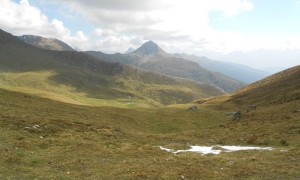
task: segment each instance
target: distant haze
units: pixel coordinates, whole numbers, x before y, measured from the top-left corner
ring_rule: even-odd
[[[284,69],[288,68],[292,66],[295,66],[300,64],[300,50],[285,50],[265,49],[258,49],[260,50],[256,50],[247,52],[238,51],[230,53],[225,54],[216,52],[206,52],[200,53],[201,55],[209,57],[213,59],[224,61],[230,61],[228,62],[238,63],[250,66],[256,68],[271,72],[277,72]]]

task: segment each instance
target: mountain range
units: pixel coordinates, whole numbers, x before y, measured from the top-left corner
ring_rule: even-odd
[[[24,91],[50,98],[78,104],[98,104],[104,102],[116,102],[120,104],[153,104],[151,105],[191,102],[197,98],[218,95],[223,93],[220,89],[207,83],[201,83],[191,80],[171,77],[165,75],[139,69],[118,63],[103,61],[85,53],[73,51],[61,51],[47,50],[35,47],[22,41],[17,37],[0,30],[0,86],[7,89],[19,91]],[[137,103],[130,103],[136,99]],[[127,98],[132,96],[132,99]]]
[[[152,41],[148,41],[140,47],[134,51],[128,54],[119,54],[121,53],[113,54],[106,54],[101,52],[93,51],[85,52],[97,58],[110,62],[117,62],[156,72],[176,77],[192,79],[200,82],[204,82],[216,85],[221,89],[226,92],[230,92],[235,90],[245,85],[244,83],[235,79],[226,76],[220,73],[216,72],[212,72],[202,67],[198,64],[194,62],[182,58],[174,57],[173,55],[166,52],[162,49],[155,43]]]
[[[186,78],[180,78],[146,70],[108,59],[102,60],[84,52],[51,50],[33,46],[6,32],[0,30],[0,155],[0,179],[171,179],[296,179],[300,177],[299,166],[300,142],[300,65],[290,68],[226,94],[215,85]],[[165,52],[151,41],[140,49],[128,54],[128,64],[133,63],[140,65],[149,63],[153,66],[158,66],[159,62],[165,60],[164,66],[179,63],[175,67],[192,68],[187,65],[194,65],[198,68],[199,64],[179,58]],[[187,151],[191,145],[197,145],[217,152],[222,150],[221,154],[202,154]],[[241,152],[227,152],[217,144],[230,147],[260,147],[266,150],[245,150]],[[171,149],[184,149],[174,155]],[[233,116],[234,112],[239,112],[238,119]],[[162,151],[163,147],[171,151]],[[121,54],[120,59],[127,57]],[[116,57],[104,54],[103,56]],[[203,68],[207,73],[211,72]]]
[[[226,92],[229,92],[234,90],[241,86],[235,81],[237,80],[245,84],[251,83],[270,75],[270,73],[243,65],[227,62],[214,60],[204,57],[199,57],[194,55],[180,54],[176,54],[172,55],[167,53],[152,41],[148,41],[136,50],[131,48],[124,54],[116,53],[118,54],[107,54],[100,52],[90,51],[86,52],[105,61],[117,62],[134,66],[156,72],[178,77],[190,78],[198,81],[211,83],[219,87]],[[18,37],[23,41],[37,47],[52,50],[74,50],[68,45],[60,40],[31,35],[25,35]],[[197,62],[200,66],[191,63],[190,61]]]
[[[213,72],[218,72],[223,74],[234,79],[236,79],[245,83],[249,84],[262,79],[268,76],[272,73],[261,70],[249,67],[250,66],[241,65],[239,64],[222,61],[218,61],[210,59],[204,56],[200,57],[194,55],[180,54],[175,54],[176,57],[178,57],[190,60],[196,62],[201,66]]]

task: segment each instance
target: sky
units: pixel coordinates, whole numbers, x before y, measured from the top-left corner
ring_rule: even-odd
[[[95,0],[0,0],[0,28],[15,35],[31,34],[40,36],[57,38],[80,50],[95,50],[107,53],[126,52],[129,47],[136,48],[149,39],[154,41],[166,51],[172,53],[184,53],[207,57],[215,59],[233,62],[259,68],[282,67],[289,67],[300,64],[300,0],[196,0]]]

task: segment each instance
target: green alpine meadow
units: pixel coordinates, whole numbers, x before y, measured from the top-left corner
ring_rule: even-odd
[[[270,179],[300,179],[300,50],[297,26],[300,4],[294,0],[287,2],[259,2],[255,0],[232,0],[195,1],[163,0],[159,1],[117,0],[111,1],[101,0],[75,1],[0,0],[0,179],[6,180],[57,179],[91,179],[247,179],[251,180]]]

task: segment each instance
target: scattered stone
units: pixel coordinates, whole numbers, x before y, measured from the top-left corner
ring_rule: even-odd
[[[188,107],[187,111],[196,111],[198,109],[196,105],[190,107]]]
[[[289,143],[285,140],[281,140],[280,143],[281,145],[285,146],[289,146]]]
[[[234,112],[233,115],[233,119],[235,120],[239,120],[241,117],[241,111],[236,111],[238,112]]]
[[[40,127],[39,125],[33,125],[32,128],[36,129]]]
[[[249,108],[254,110],[258,107],[256,106],[258,105],[254,104],[250,106],[251,107]]]

